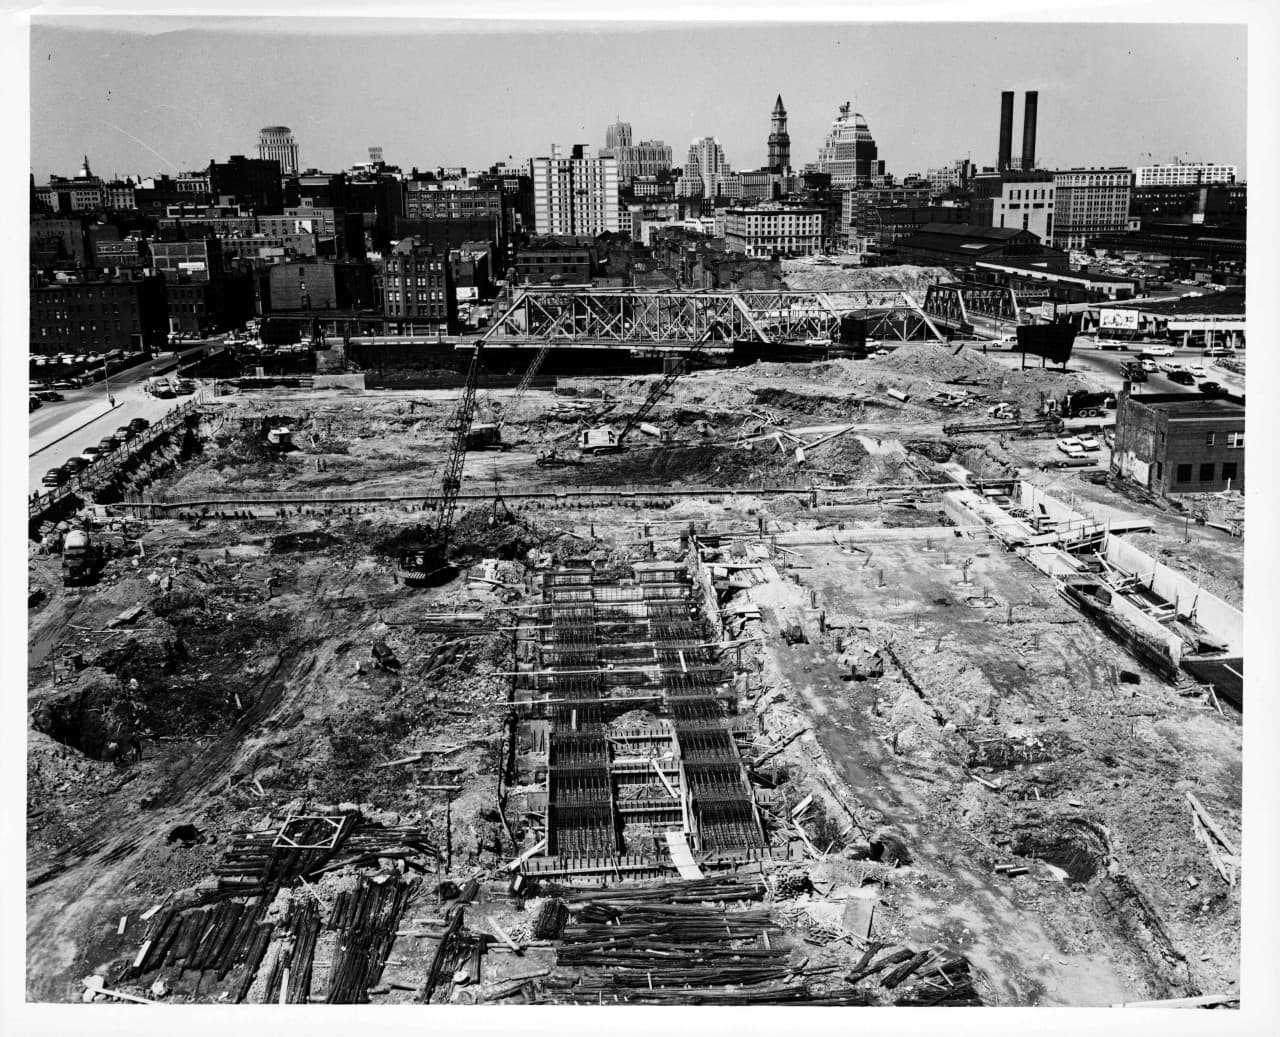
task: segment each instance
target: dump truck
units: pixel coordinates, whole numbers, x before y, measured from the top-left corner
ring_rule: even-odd
[[[99,568],[100,556],[99,548],[94,544],[87,531],[81,528],[74,528],[67,533],[64,539],[62,553],[62,572],[64,586],[76,586],[91,583],[96,576]]]
[[[1056,414],[1064,418],[1091,417],[1102,417],[1107,409],[1115,407],[1115,394],[1108,392],[1092,392],[1085,390],[1075,390],[1064,394],[1060,399],[1049,397],[1045,402],[1043,414]]]

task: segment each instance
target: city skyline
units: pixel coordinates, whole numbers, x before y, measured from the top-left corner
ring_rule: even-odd
[[[477,167],[547,155],[553,143],[603,145],[606,128],[621,115],[639,139],[665,139],[679,156],[691,139],[717,137],[733,169],[765,166],[771,112],[778,93],[787,107],[793,167],[811,163],[845,100],[865,116],[889,171],[900,177],[969,156],[978,165],[995,165],[1001,90],[1040,92],[1038,159],[1042,167],[1149,164],[1172,161],[1235,163],[1246,180],[1246,29],[1240,26],[929,23],[610,25],[477,26],[404,20],[397,35],[358,19],[322,26],[305,19],[36,19],[31,34],[31,170],[38,181],[74,171],[86,153],[99,175],[142,176],[201,167],[231,154],[255,155],[259,130],[278,123],[292,128],[302,168],[341,169],[366,159],[369,146],[382,146],[387,162],[406,168]],[[416,118],[383,99],[392,95],[410,98]],[[743,68],[787,69],[754,74],[749,83],[739,82]],[[654,68],[678,69],[678,75],[655,76]],[[263,79],[289,88],[262,90]]]

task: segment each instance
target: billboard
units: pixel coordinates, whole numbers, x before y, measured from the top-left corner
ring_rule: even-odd
[[[1139,326],[1139,312],[1135,310],[1121,309],[1107,310],[1109,309],[1100,310],[1099,323],[1099,328],[1123,329],[1136,331]]]

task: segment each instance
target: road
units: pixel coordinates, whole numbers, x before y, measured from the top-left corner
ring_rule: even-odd
[[[1122,365],[1135,357],[1142,347],[1130,351],[1120,350],[1102,350],[1094,348],[1086,338],[1079,337],[1074,347],[1067,369],[1079,372],[1090,371],[1105,376],[1108,386],[1118,391],[1123,380]],[[1194,365],[1202,365],[1207,373],[1205,378],[1197,379],[1197,383],[1207,380],[1217,381],[1232,393],[1241,394],[1245,393],[1245,378],[1219,366],[1213,358],[1204,358],[1202,349],[1179,349],[1171,356],[1154,358],[1157,364],[1176,362],[1188,368]],[[1147,382],[1135,384],[1135,394],[1148,393],[1196,392],[1196,386],[1181,385],[1172,381],[1162,372],[1150,372]],[[1021,356],[1017,352],[993,351],[987,354],[990,358],[1000,359],[1014,367],[1020,366]],[[1040,367],[1037,358],[1027,357],[1027,370]]]
[[[112,375],[108,381],[115,403],[114,409],[108,405],[106,386],[100,382],[81,389],[63,391],[66,400],[46,404],[30,414],[29,435],[29,493],[42,492],[41,479],[47,470],[57,467],[138,416],[153,422],[182,400],[159,400],[143,392],[147,379],[173,367],[176,359],[184,359],[199,355],[207,345],[219,344],[217,340],[208,340],[185,348],[176,355],[168,354]]]

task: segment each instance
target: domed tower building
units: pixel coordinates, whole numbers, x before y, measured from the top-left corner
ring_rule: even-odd
[[[871,186],[875,178],[885,174],[885,162],[878,159],[878,150],[865,119],[861,114],[852,111],[851,102],[846,102],[839,107],[839,114],[819,152],[817,165],[819,171],[830,174],[832,189],[852,188]]]
[[[275,160],[279,162],[282,176],[295,176],[299,173],[298,149],[289,126],[272,126],[261,129],[258,144],[259,158],[263,160]]]

